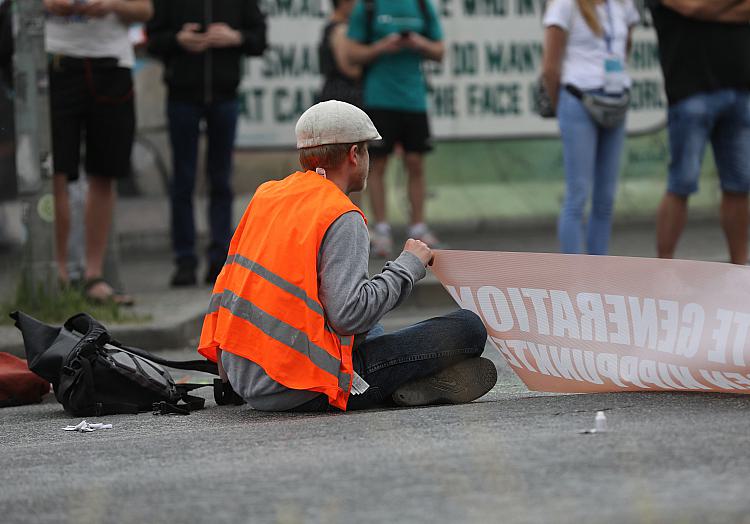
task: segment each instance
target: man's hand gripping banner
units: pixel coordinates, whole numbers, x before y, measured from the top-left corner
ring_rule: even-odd
[[[706,391],[750,393],[750,267],[708,262],[600,256],[436,250],[433,271],[460,307],[473,311],[481,317],[488,331],[490,341],[531,390],[557,392],[670,391]]]

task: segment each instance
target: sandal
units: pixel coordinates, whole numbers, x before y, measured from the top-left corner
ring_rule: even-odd
[[[96,277],[85,280],[82,291],[85,298],[91,302],[98,305],[113,304],[120,306],[132,306],[135,300],[129,295],[116,290],[102,277]],[[104,294],[98,293],[92,293],[92,290],[102,284],[106,285],[107,290]]]

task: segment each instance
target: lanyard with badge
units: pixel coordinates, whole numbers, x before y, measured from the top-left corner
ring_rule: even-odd
[[[621,58],[614,53],[613,46],[615,31],[614,19],[612,13],[611,0],[605,0],[609,27],[604,29],[604,38],[607,49],[607,53],[604,62],[604,91],[609,94],[620,94],[626,89],[626,76],[623,62]]]

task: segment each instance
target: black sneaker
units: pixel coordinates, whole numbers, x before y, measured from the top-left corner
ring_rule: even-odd
[[[224,265],[223,261],[219,263],[210,263],[206,272],[204,280],[205,283],[213,286]]]
[[[480,357],[467,359],[445,369],[432,376],[405,384],[396,390],[392,396],[394,402],[400,406],[418,406],[436,404],[455,404],[468,403],[481,397],[493,388],[497,380],[497,369],[491,360]]]
[[[182,287],[193,286],[197,284],[196,269],[196,265],[192,263],[178,263],[175,272],[172,277],[171,282],[171,287]]]

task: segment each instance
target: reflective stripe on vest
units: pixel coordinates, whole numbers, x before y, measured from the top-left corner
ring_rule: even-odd
[[[330,327],[318,295],[317,257],[325,234],[331,224],[343,214],[352,211],[362,213],[335,184],[313,172],[298,172],[280,181],[267,182],[258,188],[233,236],[225,266],[217,279],[203,326],[199,348],[201,354],[214,361],[219,348],[255,362],[274,380],[289,388],[325,393],[332,405],[346,410],[353,375],[352,351],[354,336],[339,336]]]
[[[226,290],[221,294],[212,295],[208,313],[218,312],[220,306],[227,309],[234,315],[248,321],[271,338],[295,350],[308,358],[318,367],[339,378],[339,387],[343,389],[347,388],[351,382],[352,376],[348,374],[339,374],[341,362],[330,354],[324,349],[311,342],[305,333],[281,321],[260,309],[248,301],[237,295],[230,290]],[[354,337],[339,337],[342,346],[350,346]]]

